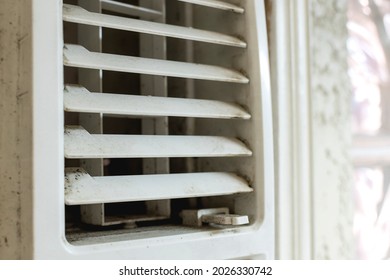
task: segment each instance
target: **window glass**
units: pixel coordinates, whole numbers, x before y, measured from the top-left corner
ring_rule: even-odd
[[[351,109],[352,113],[352,132],[354,136],[355,149],[365,149],[366,161],[376,165],[362,166],[362,157],[358,161],[352,157],[355,167],[354,199],[355,203],[354,229],[358,258],[365,259],[384,259],[389,258],[390,238],[390,198],[389,187],[390,169],[384,155],[390,148],[390,67],[390,1],[360,0],[349,0],[348,23],[349,36],[347,44],[349,55],[349,75],[352,87]],[[389,139],[387,142],[378,147],[378,139]],[[380,158],[376,155],[381,154]]]

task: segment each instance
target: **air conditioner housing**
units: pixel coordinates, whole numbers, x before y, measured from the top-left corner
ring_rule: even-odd
[[[174,75],[166,74],[167,64],[161,63],[162,69],[152,69],[137,76],[111,76],[112,81],[125,77],[139,82],[139,96],[155,95],[166,98],[214,100],[238,105],[251,117],[204,117],[177,115],[157,116],[133,113],[131,117],[94,111],[77,113],[77,108],[69,114],[64,96],[73,88],[117,95],[126,93],[114,91],[121,85],[104,85],[105,76],[116,75],[100,70],[84,70],[94,68],[79,60],[87,59],[90,53],[108,53],[101,41],[116,33],[102,32],[102,28],[74,21],[69,26],[65,14],[71,6],[58,0],[52,1],[35,0],[32,5],[33,29],[32,47],[33,103],[33,158],[31,204],[32,222],[28,226],[32,232],[32,244],[26,248],[26,257],[49,259],[272,259],[274,255],[274,226],[273,135],[266,21],[263,1],[160,1],[160,5],[153,1],[80,1],[73,7],[83,7],[87,13],[102,13],[124,18],[123,10],[135,5],[156,10],[164,16],[140,15],[142,20],[188,26],[192,29],[210,30],[223,34],[229,34],[246,43],[245,47],[230,46],[186,39],[187,34],[175,36],[180,38],[165,39],[171,35],[153,34],[145,35],[141,32],[123,31],[138,37],[140,56],[161,61],[177,61],[186,63],[190,72],[200,65],[210,65],[233,71],[246,81],[238,83],[206,76],[199,67],[200,77],[190,73],[186,78],[185,70],[173,69]],[[187,136],[177,146],[188,146],[189,153],[171,155],[155,149],[161,156],[151,155],[141,161],[131,161],[139,170],[139,176],[183,174],[199,174],[205,172],[228,172],[242,179],[252,191],[238,194],[192,195],[185,197],[165,197],[141,202],[148,209],[155,206],[157,213],[166,213],[166,219],[129,223],[125,220],[110,224],[107,218],[96,209],[109,210],[103,203],[90,202],[80,206],[64,206],[68,199],[66,176],[81,166],[87,175],[108,177],[103,170],[103,156],[95,155],[79,156],[92,146],[88,141],[88,135],[113,134],[115,123],[141,125],[131,133],[147,135],[156,143],[154,136]],[[182,225],[183,210],[216,208],[227,207],[231,213],[249,217],[249,224],[238,226],[203,225],[199,227]],[[220,155],[215,151],[222,142],[212,145],[210,154],[203,155],[198,151],[209,147],[211,138],[205,138],[204,144],[191,136],[219,137],[231,139],[249,152],[229,155],[229,151]],[[68,134],[74,128],[88,134],[78,142]],[[78,35],[68,42],[65,25],[76,29]],[[229,4],[242,8],[237,12],[225,7]],[[84,225],[81,229],[72,226],[78,222]],[[132,206],[126,203],[117,212]],[[205,180],[208,189],[213,189],[213,185]],[[104,150],[101,146],[91,152]],[[103,63],[96,57],[96,64]],[[69,84],[69,80],[79,85]],[[111,151],[115,145],[109,144]],[[130,55],[118,53],[114,55]]]

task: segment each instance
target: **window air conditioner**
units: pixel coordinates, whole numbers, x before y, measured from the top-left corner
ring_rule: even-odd
[[[160,0],[118,1],[106,0],[52,1],[34,0],[33,5],[33,55],[34,151],[33,222],[33,243],[30,249],[32,258],[60,259],[272,259],[274,255],[273,138],[266,21],[263,1],[253,0]]]

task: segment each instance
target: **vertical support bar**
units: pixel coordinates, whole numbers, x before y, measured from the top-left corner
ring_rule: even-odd
[[[166,59],[166,38],[161,36],[157,36],[142,34],[140,36],[140,48],[141,56],[162,59]],[[143,75],[141,78],[141,94],[146,95],[151,95],[165,97],[167,96],[167,77],[153,76],[147,76]],[[168,121],[168,117],[158,117],[160,118],[146,119],[142,120],[142,134],[150,134],[167,135],[169,132]],[[162,174],[169,173],[169,158],[162,158],[160,159],[143,159],[143,165],[144,173],[155,173]],[[170,204],[169,200],[162,200],[164,201],[151,202],[147,202],[148,213],[166,216],[170,216]],[[157,22],[165,23],[166,17],[165,4],[165,0],[160,1],[146,0],[140,0],[140,6],[153,9],[161,12],[162,16],[154,20]]]
[[[193,5],[186,3],[185,6],[185,27],[193,27]],[[186,40],[186,61],[192,63],[194,60],[194,45],[192,40]],[[186,98],[193,99],[195,98],[194,85],[194,79],[186,79]],[[195,118],[186,118],[186,129],[188,135],[195,135]],[[186,158],[186,168],[188,172],[195,172],[194,160],[193,158]]]
[[[193,27],[193,5],[189,3],[185,3],[185,27]],[[193,99],[195,98],[195,84],[193,79],[186,79],[186,98]],[[186,40],[186,61],[192,63],[194,60],[194,43],[190,40]],[[195,118],[186,118],[186,135],[195,135]],[[195,172],[195,165],[194,158],[186,158],[186,168],[187,172]],[[195,208],[197,205],[198,198],[189,198],[189,205]]]
[[[308,19],[308,2],[294,0],[290,12],[292,21],[290,26],[291,30],[291,56],[294,62],[291,65],[293,95],[292,100],[293,127],[296,127],[293,131],[293,154],[294,161],[293,165],[294,179],[294,190],[295,200],[299,206],[295,210],[295,220],[297,223],[295,238],[295,242],[299,249],[299,254],[295,258],[304,259],[311,259],[313,255],[312,247],[312,195],[311,191],[312,175],[312,166],[311,155],[312,151],[311,134],[311,127],[310,92],[309,55],[310,51],[309,46]]]
[[[312,153],[311,132],[310,89],[309,56],[308,29],[309,23],[307,11],[308,7],[307,1],[291,1],[287,3],[282,0],[272,2],[271,33],[271,64],[276,66],[272,68],[273,76],[273,89],[277,92],[274,96],[276,126],[277,132],[276,144],[277,150],[277,208],[277,235],[276,250],[278,259],[312,259],[312,195],[311,191],[312,181],[312,174],[311,159]]]
[[[276,182],[276,244],[276,257],[279,259],[293,259],[294,255],[293,228],[294,228],[293,213],[293,196],[291,179],[292,177],[292,161],[290,155],[292,151],[291,142],[291,133],[292,127],[289,125],[288,118],[291,114],[290,102],[292,97],[288,94],[291,86],[291,80],[289,71],[291,62],[286,46],[291,44],[288,34],[289,18],[289,10],[290,2],[286,3],[282,0],[273,1],[267,0],[270,6],[267,12],[271,13],[268,29],[271,36],[270,45],[271,67],[272,78],[273,98],[273,105],[274,119],[278,121],[275,125],[276,134],[275,141],[276,170],[275,174]],[[281,115],[282,111],[286,115]]]
[[[23,91],[24,96],[20,95],[18,99],[32,95],[32,126],[28,129],[32,135],[32,164],[26,159],[21,158],[23,163],[20,167],[32,168],[32,183],[26,181],[28,177],[20,182],[25,188],[20,192],[25,195],[31,192],[33,200],[32,207],[33,216],[30,222],[33,226],[33,231],[29,229],[28,225],[22,222],[23,230],[29,230],[34,240],[25,240],[30,243],[23,250],[28,249],[22,258],[43,258],[47,259],[54,258],[61,258],[59,252],[63,251],[63,246],[65,237],[64,184],[64,159],[63,126],[64,122],[63,105],[63,45],[62,0],[47,1],[43,0],[33,0],[31,1],[13,1],[12,6],[16,7],[17,2],[27,8],[31,3],[33,11],[31,24],[32,32],[32,47],[27,49],[32,50],[32,66],[19,68],[32,73],[32,91]],[[29,205],[22,203],[21,211],[31,211]],[[24,15],[18,19],[19,24],[28,20],[28,16]],[[27,77],[15,75],[19,81],[28,82]],[[11,11],[2,9],[8,16]],[[23,114],[28,114],[27,110],[24,108]],[[29,35],[21,38],[28,39]],[[19,64],[22,61],[19,56]],[[5,227],[2,222],[1,228]],[[1,38],[6,34],[2,33]],[[11,70],[7,69],[6,73]]]
[[[78,40],[79,44],[85,47],[90,51],[97,52],[101,52],[102,48],[102,28],[93,26],[83,25],[78,25]],[[85,87],[92,92],[102,92],[102,70],[79,69],[79,84]],[[89,205],[81,206],[81,215],[82,221],[89,224],[100,225],[104,225],[104,204],[96,204],[94,205]],[[80,113],[79,118],[79,124],[91,133],[100,134],[103,132],[103,121],[102,114],[94,114]],[[93,176],[103,176],[103,159],[89,159],[87,160],[82,160],[81,165],[87,172]],[[100,0],[79,0],[78,2],[80,6],[91,12],[101,13],[101,4]]]

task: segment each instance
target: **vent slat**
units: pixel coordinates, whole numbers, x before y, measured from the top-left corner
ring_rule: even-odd
[[[65,147],[65,158],[148,158],[171,157],[220,157],[243,156],[249,156],[253,153],[239,140],[225,137],[213,136],[171,136],[143,135],[108,135],[90,134],[80,126],[67,126],[65,129],[64,141]]]
[[[238,6],[228,3],[222,1],[212,0],[178,0],[180,1],[198,5],[205,6],[218,9],[225,10],[233,11],[233,12],[242,14],[243,12],[244,14],[244,9]]]
[[[108,0],[101,0],[101,8],[107,11],[118,13],[130,16],[143,17],[156,18],[160,16],[162,16],[162,12],[151,9],[146,8],[133,5],[120,2]]]
[[[144,74],[186,78],[241,83],[249,83],[249,79],[237,71],[236,71],[217,66],[213,66],[190,63],[178,62],[144,58],[119,55],[106,54],[90,52],[82,46],[65,44],[64,49],[64,65],[68,66],[95,69]]]
[[[239,193],[251,192],[252,190],[244,179],[232,173],[213,172],[209,173],[163,174],[165,175],[143,175],[121,176],[108,176],[92,177],[81,169],[71,168],[73,169],[67,169],[65,179],[65,203],[68,205],[76,205],[102,203],[141,201],[181,198],[201,197],[223,195],[229,195]]]
[[[103,27],[123,30],[143,33],[176,38],[198,41],[240,47],[246,47],[246,43],[234,37],[214,32],[179,26],[158,23],[134,19],[102,14],[89,12],[81,7],[70,5],[64,5],[63,12],[63,20],[70,22],[91,25]]]
[[[172,98],[148,96],[95,93],[91,93],[83,87],[79,86],[73,86],[67,85],[64,91],[64,110],[70,112],[99,113],[138,116],[164,116],[187,117],[232,119],[234,118],[245,119],[249,119],[250,115],[241,107],[237,105],[220,101],[208,100],[202,100],[179,98]]]

